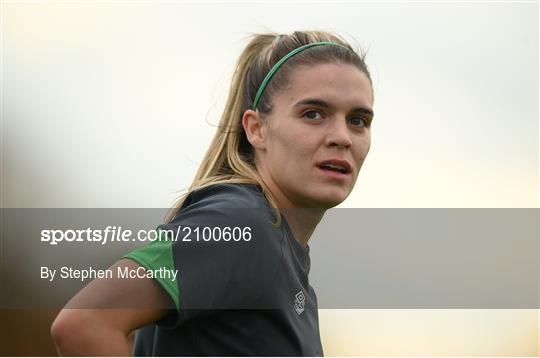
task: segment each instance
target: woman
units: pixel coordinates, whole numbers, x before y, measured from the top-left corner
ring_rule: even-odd
[[[266,34],[253,36],[240,57],[233,78],[229,96],[218,130],[188,191],[171,212],[164,224],[158,227],[161,240],[127,254],[112,268],[176,271],[179,278],[159,277],[130,280],[95,280],[72,299],[67,307],[88,307],[92,309],[63,309],[55,320],[51,332],[60,353],[68,355],[128,355],[132,353],[128,335],[138,328],[134,351],[135,355],[180,355],[323,356],[319,334],[316,295],[309,283],[309,239],[327,209],[338,205],[350,194],[370,147],[370,126],[373,116],[373,93],[371,79],[363,59],[344,40],[330,33],[315,31],[297,32],[288,35]],[[205,227],[212,231],[212,240],[200,239]],[[173,237],[181,232],[182,241]]]

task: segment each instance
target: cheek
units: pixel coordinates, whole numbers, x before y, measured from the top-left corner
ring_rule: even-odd
[[[310,163],[310,159],[316,151],[317,144],[314,140],[316,136],[307,134],[305,130],[296,130],[295,126],[292,125],[287,128],[281,128],[272,132],[269,137],[272,143],[271,148],[272,153],[275,160],[280,161],[284,164],[287,163],[292,164],[297,167]]]
[[[353,150],[354,159],[358,162],[359,162],[363,161],[366,157],[370,149],[371,143],[370,136],[366,136],[366,137],[359,139],[355,146]]]
[[[302,168],[310,163],[310,158],[312,157],[313,149],[312,149],[304,143],[298,140],[298,138],[293,138],[288,140],[284,140],[280,143],[279,148],[274,148],[275,155],[274,156],[274,161],[283,168]],[[298,170],[294,172],[298,174]]]

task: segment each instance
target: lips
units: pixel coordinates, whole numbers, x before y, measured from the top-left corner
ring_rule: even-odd
[[[327,160],[317,163],[317,166],[322,169],[335,171],[344,174],[348,174],[352,172],[352,166],[347,161],[338,159],[329,159],[331,160]]]

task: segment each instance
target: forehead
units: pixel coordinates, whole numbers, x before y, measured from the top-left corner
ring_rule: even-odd
[[[372,109],[373,105],[373,96],[372,87],[366,74],[351,64],[319,64],[312,66],[302,66],[293,70],[289,80],[288,86],[284,90],[277,94],[275,104],[285,110],[290,109],[298,102],[306,98],[315,98],[323,100],[338,108],[344,109],[360,107]]]

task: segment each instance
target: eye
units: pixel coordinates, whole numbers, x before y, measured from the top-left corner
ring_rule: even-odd
[[[362,117],[353,117],[349,119],[349,120],[352,125],[356,127],[368,127],[369,122],[366,118]]]
[[[306,111],[302,116],[307,118],[311,120],[316,120],[321,118],[316,116],[318,115],[321,116],[321,112],[320,112],[316,110],[308,110],[310,111]]]

